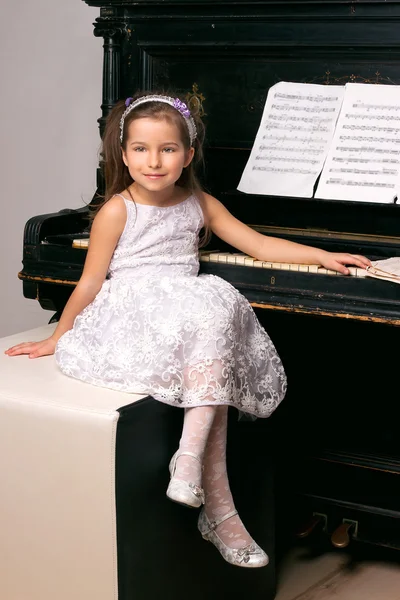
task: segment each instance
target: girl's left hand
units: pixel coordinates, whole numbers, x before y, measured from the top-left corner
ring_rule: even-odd
[[[321,265],[327,269],[337,271],[347,276],[350,272],[348,268],[344,265],[353,265],[360,268],[364,269],[369,266],[371,266],[371,261],[367,258],[361,255],[356,255],[345,253],[341,253],[325,252],[321,258]]]

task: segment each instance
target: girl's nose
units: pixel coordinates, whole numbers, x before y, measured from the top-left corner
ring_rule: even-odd
[[[159,168],[161,165],[161,161],[160,156],[158,152],[153,152],[155,153],[149,153],[148,156],[148,166],[151,168]]]

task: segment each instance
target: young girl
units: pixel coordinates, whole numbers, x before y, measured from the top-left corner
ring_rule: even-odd
[[[183,431],[179,446],[170,463],[171,480],[166,495],[173,501],[193,507],[204,505],[199,516],[198,527],[204,538],[212,542],[228,563],[243,567],[262,567],[268,563],[268,556],[253,540],[237,514],[228,481],[225,456],[228,405],[258,417],[269,417],[286,394],[286,378],[280,359],[270,338],[260,325],[248,301],[227,282],[213,275],[199,274],[198,247],[200,231],[205,228],[241,251],[264,261],[322,264],[325,268],[348,274],[347,264],[364,268],[371,263],[365,257],[347,254],[333,253],[260,234],[234,218],[218,200],[201,191],[194,172],[194,163],[201,159],[203,128],[201,121],[179,99],[161,95],[148,95],[118,103],[109,116],[103,141],[106,184],[105,198],[93,221],[88,252],[82,276],[67,304],[52,336],[44,341],[23,343],[5,351],[10,356],[26,354],[33,358],[55,353],[57,364],[65,374],[89,383],[127,392],[147,393],[159,401],[185,409]]]

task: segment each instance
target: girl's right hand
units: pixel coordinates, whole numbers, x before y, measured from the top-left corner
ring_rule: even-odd
[[[4,351],[9,356],[15,356],[23,354],[29,355],[29,358],[37,358],[43,356],[50,355],[54,354],[57,342],[51,337],[44,340],[37,342],[27,342],[16,345]]]

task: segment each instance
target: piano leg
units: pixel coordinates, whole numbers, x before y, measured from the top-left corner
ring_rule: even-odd
[[[55,312],[48,322],[48,324],[50,324],[57,323],[60,319],[62,312],[62,310],[60,310]]]

